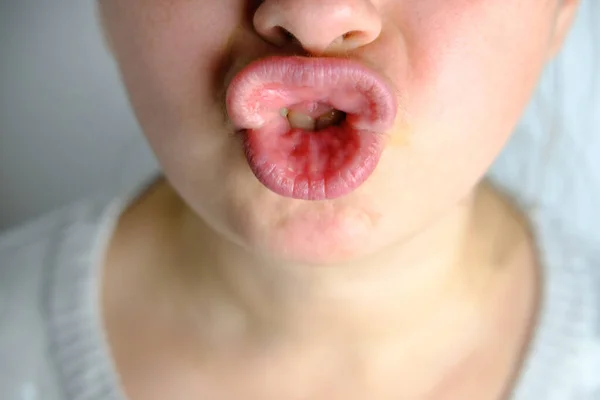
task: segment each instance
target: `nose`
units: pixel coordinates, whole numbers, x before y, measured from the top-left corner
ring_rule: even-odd
[[[264,0],[257,9],[253,18],[254,29],[266,40],[277,45],[282,45],[290,40],[294,40],[307,52],[318,55],[330,52],[346,52],[366,45],[377,39],[382,29],[382,21],[377,9],[370,0]]]

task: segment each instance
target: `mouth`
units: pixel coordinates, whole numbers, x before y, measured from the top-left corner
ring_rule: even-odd
[[[320,131],[332,126],[340,126],[346,117],[346,113],[331,107],[325,104],[314,103],[308,107],[313,108],[317,112],[307,112],[296,107],[291,109],[285,108],[280,109],[280,114],[288,120],[291,129],[301,129],[305,131],[316,132]]]
[[[357,62],[348,59],[293,57],[272,57],[252,63],[235,76],[227,91],[227,112],[235,127],[243,134],[246,157],[250,168],[258,180],[269,189],[282,196],[304,200],[328,200],[350,194],[365,182],[376,168],[384,148],[384,133],[392,127],[397,114],[397,99],[392,87],[374,72]]]

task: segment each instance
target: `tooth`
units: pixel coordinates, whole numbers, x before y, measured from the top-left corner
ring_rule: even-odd
[[[337,125],[343,121],[345,114],[341,111],[334,109],[320,116],[317,120],[315,126],[316,126],[316,130],[320,130],[333,125]]]
[[[292,111],[289,111],[287,116],[291,127],[293,128],[297,128],[309,131],[313,131],[315,128],[315,120],[309,116],[304,114]]]

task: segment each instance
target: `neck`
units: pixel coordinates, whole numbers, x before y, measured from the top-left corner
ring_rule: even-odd
[[[382,251],[351,263],[322,267],[280,264],[258,256],[224,239],[191,213],[167,185],[159,185],[125,213],[121,220],[108,255],[105,283],[105,310],[109,333],[118,354],[120,341],[127,350],[140,339],[134,333],[142,326],[153,334],[165,351],[184,357],[194,349],[209,354],[246,354],[267,353],[270,360],[287,359],[297,366],[299,358],[308,372],[335,358],[338,366],[359,365],[365,375],[396,382],[396,376],[408,376],[412,386],[402,388],[411,399],[440,389],[448,399],[448,390],[459,392],[458,398],[465,398],[464,392],[490,386],[499,391],[509,378],[526,340],[535,305],[535,271],[525,227],[494,192],[484,187],[409,240],[389,247]],[[475,369],[478,377],[489,376],[493,380],[483,385],[470,381],[476,388],[447,388],[459,384],[465,369]],[[173,347],[187,349],[183,353],[167,350]],[[147,220],[153,221],[152,229],[148,229]],[[147,352],[141,352],[142,366]]]
[[[389,247],[378,253],[345,264],[320,267],[301,265],[285,265],[259,256],[223,238],[208,227],[188,209],[182,206],[177,197],[165,188],[164,199],[170,199],[174,211],[179,206],[179,217],[170,229],[177,231],[171,254],[178,254],[172,264],[179,264],[179,269],[160,270],[160,281],[173,283],[166,291],[186,294],[184,301],[188,308],[190,304],[206,307],[227,308],[244,327],[254,335],[307,337],[316,338],[327,336],[334,340],[343,338],[361,341],[379,341],[388,338],[402,338],[420,324],[429,325],[430,320],[450,311],[459,319],[462,314],[474,312],[472,305],[480,302],[481,288],[487,284],[493,268],[480,268],[486,263],[482,258],[490,255],[473,252],[472,247],[480,248],[481,232],[475,230],[474,218],[481,206],[483,196],[472,196],[460,203],[436,222],[408,240]],[[224,315],[229,322],[233,315],[213,310],[206,312],[212,315]],[[164,279],[165,273],[177,274],[176,278]],[[207,304],[205,296],[209,292],[214,300]],[[241,329],[238,323],[230,329]],[[223,324],[215,323],[221,330]],[[171,298],[183,298],[179,295]]]

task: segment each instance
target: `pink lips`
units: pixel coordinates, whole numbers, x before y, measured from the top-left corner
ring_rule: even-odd
[[[337,198],[349,194],[367,180],[377,165],[383,151],[383,133],[392,127],[397,113],[397,99],[393,90],[381,77],[361,64],[352,60],[337,58],[273,57],[253,62],[235,76],[228,89],[227,96],[227,109],[231,120],[238,129],[245,132],[245,149],[249,166],[261,183],[279,195],[304,200],[321,200]],[[317,132],[309,132],[290,127],[287,118],[280,113],[282,108],[290,109],[311,103],[328,106],[346,112],[346,120],[339,126],[332,126]]]

